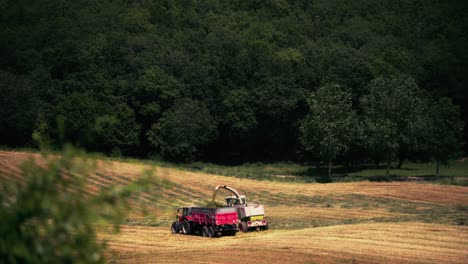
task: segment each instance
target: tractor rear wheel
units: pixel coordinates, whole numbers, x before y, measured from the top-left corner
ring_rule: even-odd
[[[180,231],[179,224],[176,220],[175,222],[173,222],[171,226],[171,230],[173,234],[178,234]]]
[[[183,219],[182,229],[184,234],[189,235],[187,234],[191,234],[191,227],[189,222],[187,222],[189,221],[185,219],[184,221]]]
[[[209,231],[208,227],[206,226],[205,225],[202,229],[202,236],[204,237],[208,237]]]
[[[213,237],[215,236],[215,232],[213,227],[209,227],[208,230],[208,237],[214,238]]]

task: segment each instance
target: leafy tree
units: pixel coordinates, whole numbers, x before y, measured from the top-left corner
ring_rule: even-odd
[[[32,159],[22,165],[21,174],[22,179],[15,183],[11,181],[1,181],[0,186],[0,258],[4,263],[105,263],[105,257],[102,253],[106,242],[97,239],[95,228],[97,223],[103,223],[114,224],[117,229],[125,214],[130,208],[129,198],[140,192],[144,191],[151,186],[152,181],[150,177],[144,177],[139,180],[125,186],[113,187],[102,189],[95,194],[86,191],[87,186],[86,177],[94,166],[94,162],[67,146],[61,156],[45,157],[40,161]]]
[[[298,87],[290,80],[286,80],[280,77],[276,78],[272,77],[271,80],[265,82],[254,92],[256,99],[254,104],[256,109],[258,123],[255,135],[262,135],[262,137],[256,137],[253,143],[253,147],[258,149],[257,153],[265,158],[269,160],[283,160],[290,156],[300,144],[299,133],[300,120],[306,116],[308,108],[305,96],[306,92]]]
[[[369,86],[369,93],[361,99],[361,105],[363,113],[363,119],[364,141],[371,156],[376,160],[385,159],[387,167],[387,177],[389,177],[389,170],[391,163],[399,154],[404,155],[411,151],[417,150],[423,142],[424,134],[424,129],[427,125],[425,117],[423,96],[419,89],[412,78],[401,76],[393,76],[391,77],[381,77],[373,80]]]
[[[162,115],[163,111],[167,110],[172,105],[174,101],[181,93],[181,86],[176,79],[168,74],[159,67],[155,66],[146,70],[144,74],[140,77],[136,83],[135,90],[131,92],[134,97],[132,102],[136,109],[138,109],[138,113],[147,120],[152,120],[153,122]]]
[[[429,152],[436,162],[436,175],[440,176],[440,170],[439,168],[441,163],[447,165],[450,158],[454,158],[460,149],[462,142],[462,133],[464,124],[461,119],[459,107],[455,106],[449,98],[444,97],[432,103],[430,109],[431,124],[428,129],[429,143]]]
[[[133,110],[128,107],[125,103],[118,103],[113,105],[107,114],[100,115],[95,119],[95,123],[93,131],[93,145],[100,150],[108,153],[110,152],[116,155],[129,153],[130,150],[135,149],[138,145],[138,138],[140,127],[136,122]]]
[[[361,123],[362,132],[360,134],[365,147],[369,155],[373,158],[377,165],[382,160],[386,162],[386,175],[388,181],[389,179],[390,169],[391,163],[396,157],[398,149],[398,137],[397,128],[395,124],[389,120],[384,118],[374,118],[369,116],[365,116]]]
[[[357,103],[371,81],[380,76],[407,74],[422,88],[440,97],[446,96],[461,107],[462,117],[467,125],[468,105],[465,89],[468,85],[468,54],[464,49],[468,45],[466,15],[468,8],[464,1],[446,1],[428,0],[422,5],[420,0],[398,1],[389,0],[361,2],[347,1],[219,1],[171,1],[41,0],[0,1],[0,52],[1,90],[12,84],[1,100],[0,143],[12,146],[27,146],[33,130],[37,136],[47,130],[52,144],[61,140],[54,123],[61,115],[67,128],[63,141],[77,142],[89,149],[112,152],[115,142],[96,147],[90,136],[96,134],[96,120],[119,127],[114,121],[122,117],[112,113],[113,97],[120,98],[116,104],[126,104],[135,115],[135,121],[140,130],[137,144],[129,153],[145,157],[151,150],[146,134],[178,98],[188,97],[206,104],[220,123],[220,133],[207,151],[208,157],[219,157],[220,151],[241,152],[243,160],[296,160],[299,148],[299,122],[305,115],[307,93],[329,83],[336,83],[352,89],[353,104]],[[410,134],[418,134],[419,124],[415,123],[402,138],[401,127],[397,125],[399,166],[406,157],[421,157],[420,142]],[[237,91],[248,98],[238,99]],[[468,129],[463,137],[468,140]],[[234,146],[244,146],[240,151]]]
[[[168,111],[164,113],[158,123],[153,125],[147,135],[150,141],[160,152],[165,159],[185,162],[193,160],[196,156],[200,154],[200,150],[208,143],[212,141],[216,136],[217,132],[216,122],[212,117],[208,109],[203,103],[187,99],[181,99],[174,104]]]
[[[14,146],[23,146],[28,144],[31,142],[31,138],[37,117],[37,108],[39,104],[37,94],[28,78],[23,76],[16,76],[7,72],[0,71],[0,140],[0,144],[8,144]]]
[[[242,136],[246,134],[250,131],[256,126],[257,122],[253,106],[254,101],[250,93],[245,89],[229,90],[226,95],[223,95],[224,99],[221,106],[221,113],[219,117],[221,125],[225,126],[228,134],[234,136]]]
[[[317,152],[322,159],[328,161],[328,181],[332,181],[332,162],[340,155],[347,151],[355,135],[357,125],[355,113],[352,107],[351,96],[351,92],[340,86],[335,84],[329,84],[319,88],[317,91],[312,94],[308,101],[310,109],[310,112],[304,121],[301,127],[302,135],[302,142],[307,150]]]

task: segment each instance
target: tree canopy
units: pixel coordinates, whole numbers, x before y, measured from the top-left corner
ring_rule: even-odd
[[[351,93],[347,90],[338,85],[329,84],[319,88],[308,100],[310,109],[310,113],[305,120],[301,127],[302,133],[302,141],[307,150],[317,153],[323,160],[328,161],[329,171],[327,180],[331,182],[332,161],[347,151],[350,146],[352,141],[356,139],[356,135],[358,126],[356,115],[352,108]]]
[[[362,98],[368,95],[368,87],[403,74],[413,81],[404,90],[416,86],[430,95],[431,100],[447,97],[458,106],[466,126],[468,115],[468,103],[466,95],[468,70],[466,1],[363,1],[291,0],[194,1],[176,0],[125,1],[93,0],[17,0],[0,1],[1,11],[0,16],[0,144],[14,147],[33,146],[32,134],[48,139],[50,147],[57,148],[65,142],[71,142],[93,151],[147,157],[154,154],[176,160],[200,159],[218,162],[301,160],[308,158],[300,139],[300,124],[308,114],[308,96],[321,87],[333,83],[350,89],[353,110],[359,115],[367,111],[359,107]],[[369,128],[395,131],[396,158],[422,157],[420,142],[413,137],[420,124],[396,123],[392,120],[369,124]],[[194,121],[210,116],[205,122],[210,133],[197,133],[200,139],[172,140],[169,135],[178,128],[173,118],[181,118],[179,101],[187,97],[202,109],[200,116],[194,113]],[[167,152],[183,142],[191,142],[185,149],[196,147],[197,151]],[[377,154],[364,151],[358,159],[367,158]],[[465,128],[464,141],[468,139]]]

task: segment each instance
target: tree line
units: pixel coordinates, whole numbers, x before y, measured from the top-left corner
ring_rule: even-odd
[[[371,159],[383,163],[396,160],[433,158],[441,163],[462,148],[462,136],[467,139],[467,130],[461,131],[468,117],[468,104],[465,93],[468,84],[466,3],[462,1],[333,1],[280,0],[204,1],[42,0],[1,1],[0,28],[0,145],[15,147],[35,147],[39,141],[45,147],[55,148],[69,141],[88,150],[111,154],[161,158],[173,161],[202,160],[216,162],[235,162],[289,160],[299,161],[324,160],[328,163]]]
[[[463,122],[461,120],[459,107],[453,104],[449,98],[435,99],[419,88],[411,77],[401,76],[374,79],[368,86],[368,92],[359,99],[357,107],[353,107],[352,94],[350,90],[337,85],[326,85],[321,87],[309,97],[310,112],[303,123],[301,128],[303,145],[319,158],[328,162],[328,177],[323,180],[332,181],[332,162],[338,158],[342,158],[360,151],[364,153],[376,163],[377,167],[380,162],[385,162],[386,168],[386,177],[389,178],[389,170],[392,162],[398,160],[398,168],[401,168],[403,161],[407,159],[432,159],[436,161],[436,176],[439,176],[439,170],[440,164],[447,164],[450,159],[455,157],[462,141]]]

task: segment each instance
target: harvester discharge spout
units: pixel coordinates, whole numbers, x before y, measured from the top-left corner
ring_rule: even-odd
[[[240,204],[242,201],[238,192],[234,189],[228,186],[224,185],[218,185],[215,189],[214,194],[213,192],[212,202],[215,203],[215,199],[218,191],[220,188],[223,188],[233,193],[236,197]]]

